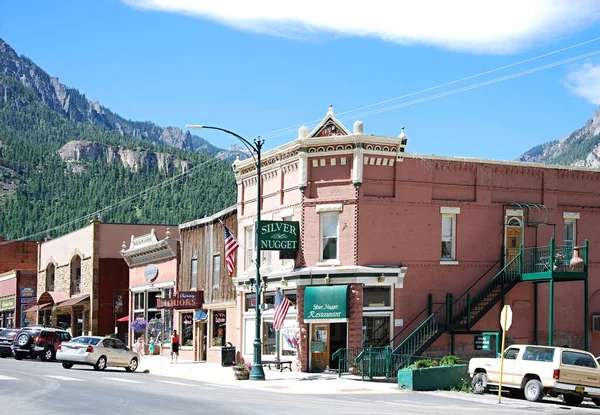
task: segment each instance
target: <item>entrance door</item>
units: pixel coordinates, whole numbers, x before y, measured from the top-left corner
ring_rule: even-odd
[[[507,223],[505,235],[505,264],[507,264],[519,254],[519,250],[522,239],[522,223],[520,219],[515,217],[511,217]],[[514,265],[518,267],[518,263]]]
[[[310,372],[323,372],[329,365],[330,348],[329,347],[329,323],[313,323],[311,324],[310,365]]]
[[[195,349],[195,354],[194,359],[198,361],[206,361],[207,357],[207,344],[206,346],[207,337],[206,335],[207,325],[205,320],[196,320],[195,323],[195,331],[194,335]]]
[[[347,348],[347,323],[330,323],[330,335],[329,348],[330,352],[328,353],[329,361],[329,368],[337,370],[339,363],[338,359],[332,359],[332,355],[339,349]]]

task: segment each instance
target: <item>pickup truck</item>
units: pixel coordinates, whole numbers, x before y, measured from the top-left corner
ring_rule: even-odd
[[[600,406],[600,367],[592,354],[586,351],[570,348],[533,345],[511,345],[505,350],[502,383],[502,389],[510,392],[512,396],[524,395],[527,400],[540,402],[546,394],[555,397],[561,394],[566,405],[576,406],[580,404],[585,397],[590,397],[595,404]],[[469,363],[468,371],[471,377],[471,387],[474,393],[485,393],[490,386],[498,387],[500,383],[500,374],[501,358],[472,358]]]

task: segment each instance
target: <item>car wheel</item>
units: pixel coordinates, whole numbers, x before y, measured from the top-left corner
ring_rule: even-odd
[[[564,396],[563,394],[563,399],[566,405],[573,406],[578,406],[582,403],[583,399],[583,397],[578,395],[566,394]]]
[[[9,355],[6,354],[0,354],[0,358],[5,358]]]
[[[478,394],[482,394],[488,391],[488,378],[486,373],[480,372],[481,373],[476,373],[473,377],[471,384],[471,388],[474,393]]]
[[[62,362],[62,367],[66,369],[70,369],[74,366],[72,365],[74,364],[66,362]]]
[[[31,337],[28,333],[21,333],[16,340],[17,345],[21,347],[25,347],[26,346],[30,343]]]
[[[49,361],[53,359],[53,350],[49,347],[48,347],[42,352],[41,357],[40,355],[42,361]]]
[[[526,383],[524,391],[525,397],[528,401],[537,402],[541,402],[545,394],[544,387],[540,381],[536,379],[531,379]]]
[[[129,366],[125,367],[126,371],[129,372],[135,372],[138,367],[138,359],[136,358],[132,358],[132,359],[130,362]]]
[[[21,360],[23,359],[23,355],[19,352],[14,352],[14,359],[17,360]]]
[[[106,369],[107,364],[107,360],[105,356],[101,356],[98,360],[94,366],[94,369],[98,371],[102,371]]]

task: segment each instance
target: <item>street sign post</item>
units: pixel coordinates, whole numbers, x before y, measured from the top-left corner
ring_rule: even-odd
[[[505,305],[502,310],[501,313],[500,323],[503,330],[502,337],[501,357],[500,374],[500,380],[498,392],[498,403],[501,403],[501,397],[503,374],[504,352],[505,346],[505,342],[506,332],[510,327],[512,323],[512,310],[509,305]]]

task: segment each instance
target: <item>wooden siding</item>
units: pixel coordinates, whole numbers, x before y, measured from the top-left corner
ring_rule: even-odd
[[[237,229],[237,212],[225,214],[211,222],[180,230],[181,256],[181,268],[179,273],[180,277],[178,291],[186,291],[195,289],[204,291],[204,302],[208,304],[234,302],[236,298],[235,288],[231,278],[227,273],[224,255],[224,237],[223,226],[218,219],[222,220],[239,242],[239,237],[235,233]],[[212,277],[213,258],[216,254],[220,256],[220,284],[213,287]],[[198,261],[198,287],[191,287],[191,263],[196,257]],[[243,249],[239,248],[235,255],[240,255]],[[238,257],[238,265],[241,257]]]

